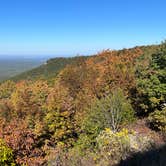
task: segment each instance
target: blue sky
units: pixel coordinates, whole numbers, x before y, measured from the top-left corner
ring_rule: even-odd
[[[101,50],[109,48],[112,49],[118,49],[126,47],[132,47],[138,45],[161,43],[159,42],[166,39],[166,0],[0,0],[0,55],[8,54],[9,55],[64,55],[87,54],[92,54]]]

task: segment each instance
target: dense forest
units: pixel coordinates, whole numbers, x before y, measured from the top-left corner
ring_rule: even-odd
[[[159,163],[164,166],[166,151],[165,147],[166,135],[166,41],[158,45],[144,46],[120,50],[105,50],[93,56],[85,57],[51,59],[46,64],[17,76],[0,84],[0,165],[5,166],[71,166],[97,166],[131,165],[133,166],[142,165],[151,166]]]

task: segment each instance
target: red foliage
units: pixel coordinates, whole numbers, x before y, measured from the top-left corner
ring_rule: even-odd
[[[31,130],[27,128],[27,124],[23,121],[18,119],[16,119],[7,124],[3,122],[1,123],[0,130],[0,137],[3,138],[7,145],[12,148],[16,159],[17,164],[24,164],[30,166],[34,166],[41,165],[43,162],[44,164],[44,152],[38,147],[38,143],[37,139]]]

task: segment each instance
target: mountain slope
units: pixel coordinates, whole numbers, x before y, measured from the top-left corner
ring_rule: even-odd
[[[78,57],[65,58],[59,57],[61,58],[54,58],[49,60],[45,63],[38,67],[28,71],[22,73],[11,78],[11,80],[18,81],[27,79],[31,80],[42,79],[46,79],[54,77],[64,68],[68,65],[72,64],[76,64],[80,61],[86,60],[89,57],[85,56],[76,56]]]

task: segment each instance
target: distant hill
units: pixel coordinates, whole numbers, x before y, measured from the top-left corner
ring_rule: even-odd
[[[28,71],[26,71],[11,78],[11,80],[16,81],[24,80],[27,79],[31,80],[42,79],[46,79],[54,77],[64,68],[68,65],[73,64],[78,64],[79,61],[85,60],[89,57],[87,56],[75,56],[77,57],[61,58],[63,57],[54,58],[50,59],[43,64],[38,67]]]
[[[45,59],[39,58],[28,58],[12,56],[0,56],[0,81],[6,80],[14,76],[31,69],[34,68],[35,68],[40,65],[45,61]]]

